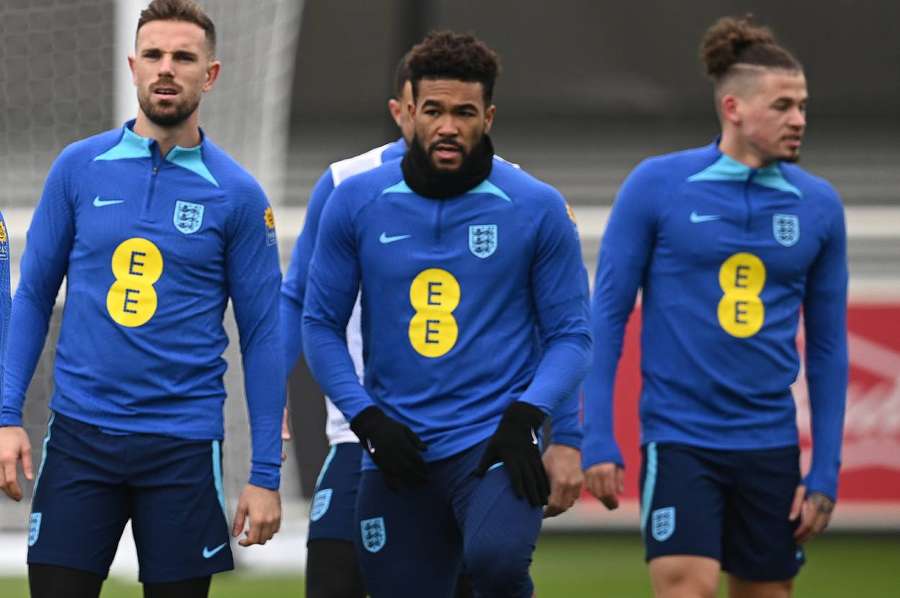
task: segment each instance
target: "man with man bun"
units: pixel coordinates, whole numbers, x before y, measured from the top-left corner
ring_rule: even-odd
[[[662,597],[715,597],[720,570],[728,572],[731,597],[790,596],[793,578],[804,561],[802,543],[826,529],[836,498],[848,370],[846,331],[847,258],[844,213],[838,194],[827,182],[796,166],[806,126],[807,86],[801,63],[749,17],[720,19],[705,33],[700,54],[713,84],[722,135],[707,146],[648,159],[636,167],[619,190],[601,246],[593,300],[594,360],[586,384],[584,459],[587,488],[610,508],[616,508],[624,464],[609,425],[615,374],[626,322],[639,288],[642,292],[642,424],[641,523],[654,593]],[[801,479],[795,407],[790,388],[801,367],[795,341],[802,308],[814,452],[808,475]]]

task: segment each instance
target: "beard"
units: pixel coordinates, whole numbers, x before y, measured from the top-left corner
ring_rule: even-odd
[[[170,102],[166,109],[154,105],[150,96],[150,92],[137,94],[140,108],[150,121],[159,126],[164,127],[173,127],[182,123],[190,117],[198,108],[200,101],[199,96],[195,97],[188,97],[177,103]],[[168,109],[174,104],[174,111]]]
[[[403,159],[401,167],[407,184],[417,193],[425,197],[436,198],[446,198],[460,195],[476,186],[489,176],[492,168],[494,150],[490,137],[484,134],[468,153],[457,144],[448,144],[458,147],[463,154],[460,166],[454,170],[437,169],[431,157],[436,145],[448,143],[442,141],[437,144],[430,144],[427,149],[416,136],[412,140],[408,150]]]

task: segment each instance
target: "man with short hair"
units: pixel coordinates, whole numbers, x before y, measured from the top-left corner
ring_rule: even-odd
[[[614,381],[625,325],[638,289],[642,289],[642,423],[641,522],[655,595],[715,597],[721,569],[728,572],[731,597],[786,597],[792,593],[792,580],[805,559],[801,544],[826,528],[836,497],[848,372],[846,333],[847,263],[843,206],[832,185],[796,166],[806,125],[807,85],[801,64],[776,42],[771,32],[747,19],[722,18],[707,31],[700,52],[713,83],[722,136],[708,146],[644,160],[626,179],[614,204],[601,247],[593,301],[594,365],[586,383],[584,458],[587,487],[610,508],[617,506],[623,462],[609,425]],[[808,475],[801,480],[795,407],[790,388],[800,367],[795,338],[802,308],[813,437],[812,463]]]
[[[366,586],[372,596],[451,596],[460,567],[471,579],[476,595],[531,596],[533,585],[527,572],[550,489],[539,451],[538,431],[546,415],[576,391],[591,351],[587,317],[587,286],[577,233],[560,193],[512,165],[495,159],[489,133],[496,108],[490,103],[499,67],[496,54],[475,37],[438,31],[413,48],[409,58],[414,138],[402,160],[390,162],[344,181],[330,197],[322,215],[307,282],[303,332],[305,350],[312,372],[366,448],[357,504],[356,539]],[[361,386],[346,345],[345,330],[359,290],[366,379]]]
[[[334,404],[326,397],[327,422],[326,431],[330,448],[317,481],[310,515],[305,582],[308,598],[363,598],[365,592],[354,545],[355,529],[355,509],[362,449],[348,422]],[[290,373],[302,353],[301,323],[308,271],[323,210],[331,193],[346,179],[403,156],[413,136],[413,124],[408,107],[413,102],[407,54],[398,62],[394,79],[394,97],[388,100],[388,110],[401,132],[401,138],[354,157],[334,163],[319,178],[311,193],[304,228],[296,243],[282,287],[281,320],[286,356],[286,372]],[[550,481],[551,491],[545,516],[555,516],[569,509],[580,494],[583,480],[580,455],[581,431],[579,419],[579,396],[574,394],[559,404],[552,414],[552,442],[545,452],[543,460]],[[362,337],[360,326],[360,306],[358,301],[354,306],[347,329],[347,342],[357,375],[363,380]],[[467,579],[460,579],[456,597],[469,596]]]
[[[55,389],[50,402],[51,416],[32,504],[28,559],[32,597],[97,597],[126,522],[131,519],[146,597],[206,597],[212,573],[233,569],[222,483],[221,452],[226,336],[222,320],[229,299],[239,328],[253,450],[250,480],[240,496],[231,532],[238,537],[249,516],[250,528],[240,545],[264,544],[280,525],[280,421],[285,396],[278,319],[279,262],[272,211],[258,183],[200,130],[198,109],[202,94],[213,88],[221,67],[215,59],[215,27],[200,7],[190,0],[155,0],[140,14],[133,56],[128,57],[140,103],[137,118],[122,127],[69,145],[54,163],[32,221],[12,313],[16,341],[9,351],[0,426],[0,455],[3,491],[16,500],[22,498],[15,467],[20,459],[27,478],[32,476],[29,441],[22,427],[22,405],[42,347],[57,292],[64,276],[67,290],[55,365]]]

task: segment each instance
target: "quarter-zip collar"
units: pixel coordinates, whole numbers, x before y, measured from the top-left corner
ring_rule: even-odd
[[[158,143],[154,140],[135,133],[133,129],[135,120],[129,120],[122,128],[122,136],[118,144],[100,155],[94,158],[95,161],[146,158],[151,158],[155,164],[154,154],[158,154]],[[206,142],[205,135],[201,127],[199,131],[201,140],[199,144],[189,148],[175,145],[163,159],[171,163],[195,173],[217,187],[220,185],[203,161],[203,153]]]
[[[801,199],[803,195],[798,188],[787,181],[783,174],[780,160],[761,168],[754,169],[722,153],[719,147],[719,139],[717,139],[708,147],[714,160],[712,164],[703,170],[687,178],[687,182],[710,181],[723,181],[742,182],[755,184],[792,194]]]

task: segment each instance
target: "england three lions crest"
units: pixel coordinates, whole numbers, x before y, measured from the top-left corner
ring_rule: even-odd
[[[800,233],[799,228],[799,219],[796,215],[778,214],[774,214],[773,219],[773,234],[776,241],[780,244],[786,247],[790,247],[794,245],[798,242]]]
[[[360,521],[362,546],[370,553],[376,553],[382,549],[386,543],[386,532],[385,523],[383,517],[377,517],[375,518],[367,519]]]
[[[177,230],[185,234],[191,234],[199,230],[202,224],[204,212],[204,206],[200,204],[178,200],[176,203],[173,218],[173,222]]]
[[[666,507],[654,510],[652,514],[651,530],[652,536],[657,542],[663,542],[669,539],[675,531],[676,527],[676,509],[673,507]]]
[[[469,248],[472,254],[479,258],[485,259],[492,255],[496,250],[498,246],[498,226],[493,224],[488,224],[484,225],[469,225]]]

